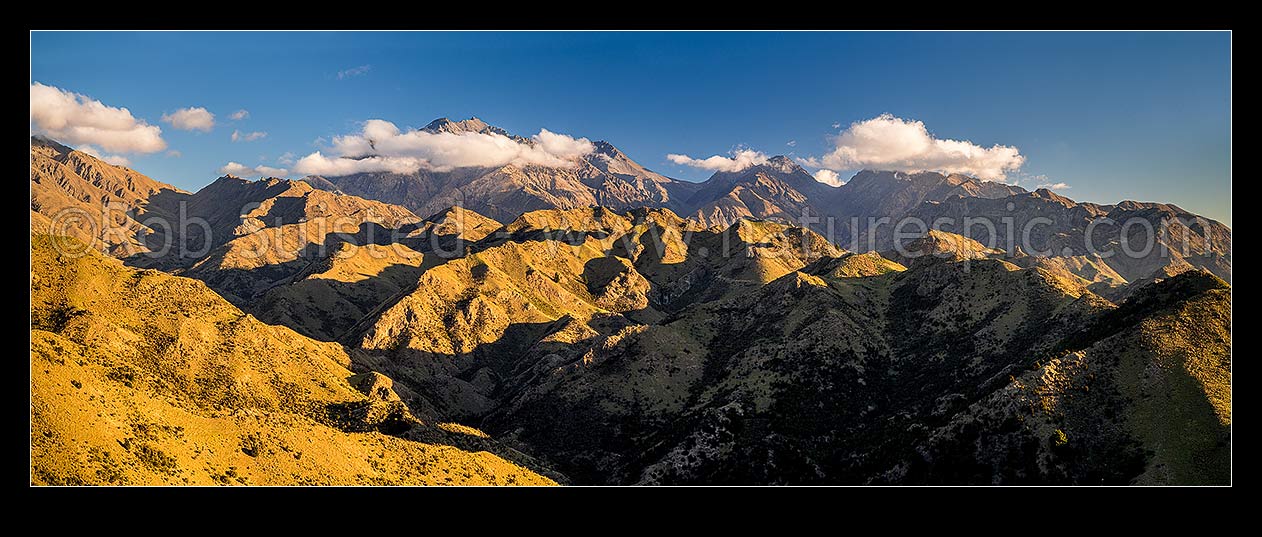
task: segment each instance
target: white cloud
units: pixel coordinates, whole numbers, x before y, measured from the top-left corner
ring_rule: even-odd
[[[996,145],[986,148],[967,141],[935,138],[920,121],[903,120],[887,113],[875,118],[854,123],[833,139],[835,148],[821,158],[806,159],[811,165],[837,170],[851,170],[864,168],[903,171],[938,171],[946,173],[965,173],[982,179],[999,180],[1006,178],[1006,172],[1017,170],[1025,161],[1016,147]]]
[[[278,163],[286,165],[293,165],[297,156],[292,152],[284,152],[277,160]]]
[[[232,175],[245,178],[256,177],[284,177],[289,175],[289,170],[282,168],[278,168],[262,165],[251,167],[235,162],[229,162],[219,169],[219,173]]]
[[[318,151],[298,160],[294,166],[294,170],[304,175],[341,176],[358,173],[387,172],[402,174],[414,172],[427,166],[427,162],[421,159],[406,157],[387,157],[375,156],[363,158],[327,157]]]
[[[255,167],[256,172],[263,176],[274,177],[283,177],[289,175],[289,171],[284,168],[279,168],[261,165]]]
[[[797,143],[796,140],[791,140],[786,143],[787,146],[792,147],[796,146]]]
[[[576,139],[566,135],[554,133],[542,128],[539,133],[532,136],[538,147],[546,154],[566,159],[573,159],[594,152],[594,145],[586,138]]]
[[[128,158],[120,155],[105,155],[100,157],[100,159],[110,164],[117,166],[130,166],[131,162]]]
[[[240,109],[230,114],[229,117],[231,120],[238,121],[248,118],[249,114],[248,110]]]
[[[594,145],[587,138],[575,138],[543,129],[526,144],[504,135],[467,132],[457,134],[446,132],[433,133],[420,130],[401,131],[395,124],[374,118],[365,122],[360,133],[334,137],[327,155],[319,150],[298,160],[292,168],[302,174],[337,176],[365,172],[411,173],[420,169],[443,171],[468,167],[498,167],[511,164],[518,166],[534,165],[550,167],[573,167],[578,158],[594,151]]]
[[[178,158],[182,157],[182,152],[173,149],[166,152],[166,156],[169,157],[174,158]]]
[[[838,129],[841,127],[841,123],[839,122],[835,122],[832,124],[832,128],[837,129]]]
[[[252,142],[263,138],[267,136],[267,132],[242,132],[239,130],[234,130],[231,136],[231,142],[237,142],[241,141],[246,142]]]
[[[161,129],[136,118],[125,108],[111,107],[84,95],[35,82],[30,85],[30,121],[32,131],[71,145],[93,144],[111,152],[152,153],[166,149],[166,143],[161,137]]]
[[[740,149],[732,152],[730,158],[716,155],[703,159],[697,159],[681,154],[668,154],[666,158],[675,164],[718,171],[731,172],[737,172],[756,165],[765,164],[769,159],[764,153],[748,149]]]
[[[219,169],[219,173],[240,176],[245,176],[255,171],[254,169],[236,162],[230,161]]]
[[[339,80],[363,75],[369,72],[373,66],[370,65],[363,65],[340,71],[336,75]]]
[[[832,170],[826,169],[821,169],[813,174],[816,180],[821,183],[836,187],[841,186],[844,182],[838,173]]]
[[[204,132],[208,132],[212,130],[214,126],[214,115],[205,108],[201,107],[191,107],[178,110],[172,113],[161,116],[161,120],[170,124],[177,129],[190,131],[195,130]]]
[[[1069,184],[1053,180],[1045,174],[1030,175],[1030,174],[1021,173],[1017,182],[1033,189],[1065,190],[1073,188]]]
[[[112,165],[121,166],[130,166],[130,160],[124,156],[107,154],[90,145],[81,145],[76,148],[77,151],[88,154],[100,160]]]

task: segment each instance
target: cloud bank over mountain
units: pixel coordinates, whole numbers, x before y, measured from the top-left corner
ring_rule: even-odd
[[[284,177],[290,174],[287,169],[260,165],[252,167],[236,162],[230,161],[219,169],[219,173],[232,175],[245,178],[256,177]]]
[[[693,158],[685,154],[668,154],[666,158],[675,164],[716,171],[733,172],[740,171],[756,165],[765,164],[769,158],[766,154],[750,149],[739,149],[732,152],[730,157],[715,155],[702,159]]]
[[[544,129],[527,140],[492,132],[431,132],[422,129],[403,131],[389,121],[374,119],[365,122],[359,133],[334,137],[328,151],[317,151],[298,160],[293,168],[300,173],[318,175],[342,175],[365,172],[379,172],[408,173],[423,169],[440,172],[469,167],[497,167],[511,164],[519,166],[533,165],[562,168],[574,166],[576,159],[592,152],[595,148],[590,140],[552,132]]]

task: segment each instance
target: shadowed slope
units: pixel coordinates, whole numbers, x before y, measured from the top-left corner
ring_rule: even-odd
[[[1073,471],[1053,471],[1018,460],[1000,473],[972,472],[991,461],[987,451],[968,463],[946,457],[918,462],[918,446],[947,445],[934,433],[1004,391],[1011,380],[1076,350],[1096,345],[1159,314],[1129,302],[1121,309],[1089,291],[1085,280],[1061,270],[1022,269],[971,239],[935,231],[908,245],[924,256],[907,268],[874,254],[852,254],[830,246],[814,233],[775,222],[742,220],[722,231],[699,229],[665,210],[642,210],[623,214],[597,209],[529,213],[473,247],[473,255],[426,269],[417,290],[363,325],[357,366],[384,371],[427,396],[422,414],[471,420],[555,464],[579,483],[759,483],[1086,482],[1112,467],[1109,482],[1135,480],[1163,464],[1160,457],[1133,457],[1133,446],[1165,445],[1141,429],[1110,430],[1083,427],[1080,442],[1100,453],[1077,461]],[[1225,356],[1225,346],[1196,347],[1197,330],[1185,330],[1192,338],[1138,347],[1137,358],[1201,351],[1206,365]],[[978,433],[1027,445],[1039,434],[999,422]],[[1229,392],[1218,373],[1205,373],[1205,391],[1222,401]],[[1217,458],[1197,465],[1197,479],[1211,479],[1229,463]],[[1183,451],[1167,455],[1186,465],[1199,458]],[[1215,443],[1217,437],[1202,430],[1191,441]],[[1194,406],[1181,401],[1166,408],[1195,412]],[[1161,397],[1184,397],[1155,386]],[[1138,413],[1143,405],[1115,400]],[[1180,293],[1167,303],[1191,303]]]
[[[910,214],[929,222],[941,220],[947,223],[940,229],[969,236],[984,243],[1007,249],[1003,237],[1013,236],[1020,240],[1025,229],[1030,239],[1022,247],[1027,254],[1081,259],[1106,266],[1079,274],[1090,281],[1094,272],[1108,272],[1130,281],[1144,279],[1165,271],[1181,272],[1192,268],[1207,270],[1230,282],[1231,274],[1231,230],[1220,223],[1185,211],[1174,205],[1126,201],[1112,206],[1077,202],[1044,189],[998,199],[956,198],[922,205]],[[993,231],[982,226],[962,229],[966,217],[986,220],[994,226]]]
[[[1086,484],[1229,484],[1231,467],[1230,328],[1230,288],[1214,276],[1200,272],[1189,272],[1148,287],[1065,343],[1068,352],[1035,364],[1035,368],[1011,378],[1005,386],[973,404],[930,433],[915,455],[887,475],[899,481],[944,483],[1055,482]]]

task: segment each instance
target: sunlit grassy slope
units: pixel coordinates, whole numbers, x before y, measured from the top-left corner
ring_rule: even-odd
[[[56,245],[59,240],[79,252],[70,238],[32,235],[31,430],[33,484],[551,484],[551,480],[485,451],[472,452],[439,443],[423,443],[385,434],[424,429],[394,397],[373,389],[368,396],[348,384],[350,360],[338,344],[314,341],[285,328],[266,325],[245,314],[195,280],[126,268],[119,262],[91,252],[81,257],[61,256]],[[434,438],[466,433],[433,428]]]

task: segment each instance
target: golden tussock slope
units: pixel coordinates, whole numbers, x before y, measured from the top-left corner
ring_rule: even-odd
[[[139,272],[96,254],[74,257],[60,255],[57,243],[71,238],[32,235],[32,386],[32,483],[43,484],[550,484],[551,480],[486,452],[471,452],[451,446],[407,440],[380,432],[404,433],[440,439],[457,434],[418,423],[385,384],[369,381],[367,397],[348,382],[350,360],[339,345],[310,340],[288,329],[263,324],[215,295],[203,283],[148,270]]]

